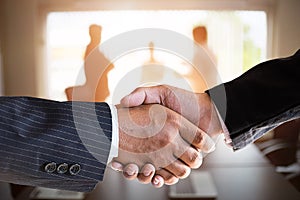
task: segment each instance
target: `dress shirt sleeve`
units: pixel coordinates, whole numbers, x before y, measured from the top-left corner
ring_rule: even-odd
[[[111,112],[112,120],[112,142],[110,152],[107,163],[108,165],[112,160],[113,158],[118,156],[119,141],[119,137],[118,120],[117,110],[116,106],[112,105],[113,104],[108,104],[110,108]]]
[[[300,49],[294,55],[286,58],[272,60],[259,64],[232,81],[219,85],[207,91],[217,108],[228,130],[234,150],[239,149],[254,141],[267,132],[287,121],[295,119],[300,117],[300,65]]]

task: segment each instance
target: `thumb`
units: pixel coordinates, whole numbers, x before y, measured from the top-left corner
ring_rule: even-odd
[[[155,87],[141,87],[136,89],[128,95],[122,98],[120,102],[121,105],[125,107],[131,107],[138,106],[144,104],[152,104],[156,103],[160,104],[161,102],[160,97],[159,90],[157,86],[153,86]]]
[[[142,105],[144,103],[146,96],[146,95],[144,91],[146,89],[142,88],[138,88],[136,89],[128,95],[127,95],[121,99],[120,104],[125,107],[132,107]]]

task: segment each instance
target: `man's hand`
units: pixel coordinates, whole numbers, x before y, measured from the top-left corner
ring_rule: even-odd
[[[165,180],[166,184],[173,184],[177,182],[179,178],[184,178],[190,174],[190,168],[198,168],[202,162],[202,157],[198,149],[200,149],[204,152],[211,152],[214,148],[214,143],[207,134],[189,121],[177,113],[167,108],[157,104],[152,104],[129,108],[118,108],[119,134],[119,156],[113,160],[128,166],[125,171],[129,178],[134,176],[138,166],[144,173],[147,168],[150,173],[156,170],[156,174],[161,175]],[[148,181],[143,177],[138,177],[142,180]]]
[[[208,94],[206,93],[195,93],[182,89],[166,85],[158,85],[160,86],[148,87],[141,87],[136,89],[130,94],[124,97],[121,101],[121,105],[125,107],[131,107],[138,106],[144,104],[159,104],[169,108],[174,111],[178,113],[184,117],[204,131],[213,137],[218,135],[223,132],[221,124],[214,106]]]
[[[216,111],[214,106],[209,96],[205,93],[201,93],[197,94],[178,88],[170,86],[164,85],[159,86],[138,88],[128,95],[124,97],[121,101],[121,105],[125,107],[131,107],[138,106],[144,104],[151,104],[155,103],[160,104],[167,107],[180,114],[214,138],[224,131],[223,130]],[[154,167],[149,164],[143,167],[140,172],[139,178],[140,182],[144,183],[148,183],[153,178],[152,182],[155,187],[159,187],[162,186],[165,178],[166,177],[170,177],[170,173],[164,177],[158,176],[153,177],[149,176],[145,176],[144,174],[154,174]],[[123,167],[120,163],[112,162],[112,167],[119,170],[124,170],[127,178],[132,179],[137,176],[128,176],[125,170],[132,169],[137,173],[139,168],[133,164],[128,165],[123,169]]]

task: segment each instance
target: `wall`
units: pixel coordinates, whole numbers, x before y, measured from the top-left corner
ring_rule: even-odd
[[[5,95],[22,95],[43,96],[43,63],[41,60],[43,57],[43,45],[45,41],[43,41],[43,27],[38,25],[41,14],[41,9],[57,8],[53,3],[57,4],[59,2],[59,6],[68,7],[69,2],[75,2],[72,8],[81,8],[87,5],[87,0],[82,0],[68,1],[62,0],[58,1],[48,0],[0,0],[1,4],[1,29],[0,33],[2,36],[0,45],[2,46],[4,57],[3,61],[4,69],[4,73]],[[270,38],[272,45],[269,51],[269,57],[277,57],[290,55],[300,47],[300,26],[298,26],[300,17],[300,13],[297,8],[300,8],[300,0],[267,0],[263,1],[255,0],[227,0],[226,2],[218,0],[176,0],[177,3],[170,4],[171,0],[164,1],[158,1],[162,7],[166,8],[170,6],[190,8],[196,7],[201,8],[212,8],[212,2],[217,2],[218,5],[226,9],[228,2],[235,2],[237,8],[241,8],[246,9],[250,7],[255,8],[254,3],[270,8],[274,16],[273,33]],[[93,1],[96,6],[101,2],[111,8],[114,5],[121,5],[111,1],[100,0]],[[135,3],[131,3],[127,8],[134,8]],[[187,6],[186,2],[191,2]],[[120,1],[122,2],[124,6],[124,1]]]
[[[4,44],[3,43],[4,57],[3,61],[4,71],[4,81],[5,89],[4,91],[6,95],[37,95],[36,83],[37,84],[36,78],[35,51],[35,19],[37,10],[36,9],[36,1],[34,0],[27,1],[17,0],[1,0],[5,2],[5,11]]]
[[[0,1],[0,91],[0,95],[3,95],[3,63],[2,65],[3,57],[3,53],[4,37],[4,28],[1,28],[1,27],[5,27],[5,2],[1,0]]]
[[[287,56],[292,54],[298,49],[300,49],[300,28],[299,24],[300,14],[300,0],[278,0],[275,11],[275,19],[273,41],[274,45],[274,49],[273,53],[274,57]]]

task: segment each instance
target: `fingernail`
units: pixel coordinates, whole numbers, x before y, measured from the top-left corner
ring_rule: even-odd
[[[135,173],[135,171],[129,168],[127,170],[126,168],[126,173],[130,176],[134,175]]]
[[[153,183],[156,185],[158,185],[160,181],[159,180],[157,177],[155,177]]]
[[[151,175],[152,171],[151,170],[147,170],[147,169],[143,172],[144,176],[148,176],[147,177]]]
[[[120,163],[114,162],[111,163],[111,168],[116,171],[121,172],[123,169],[123,167]]]

